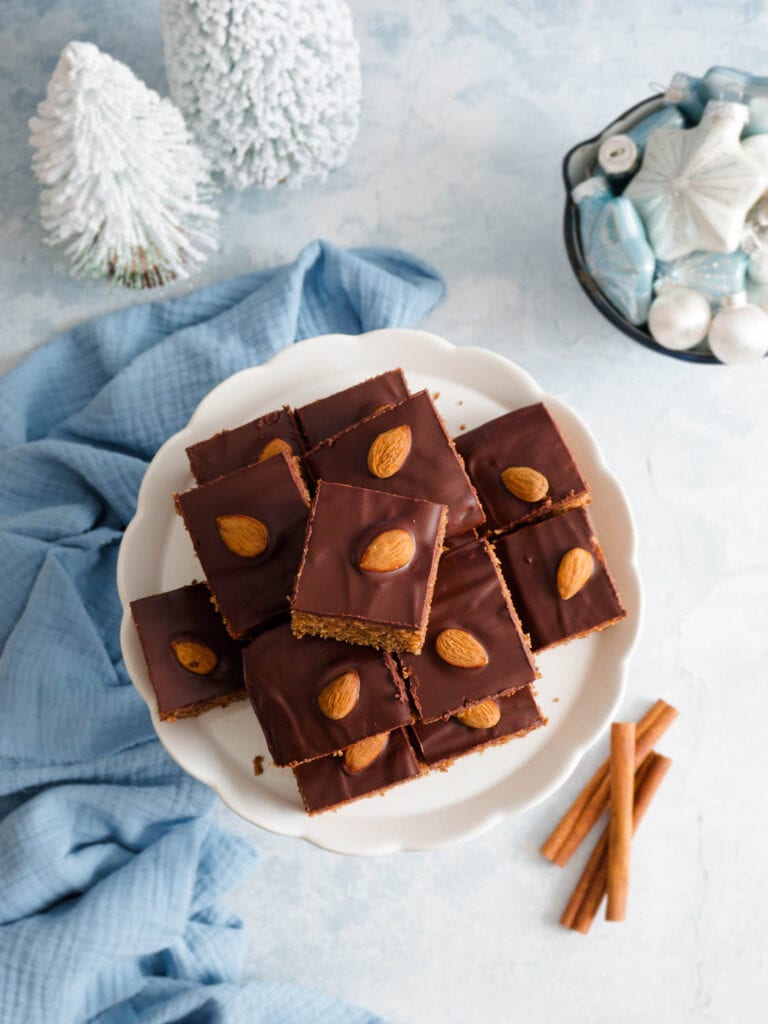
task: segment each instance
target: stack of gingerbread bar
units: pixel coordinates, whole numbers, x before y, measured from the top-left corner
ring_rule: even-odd
[[[295,410],[285,408],[191,446],[187,452],[197,486],[175,497],[206,581],[137,600],[131,606],[162,719],[176,720],[249,696],[275,764],[293,769],[307,811],[314,814],[445,767],[462,755],[521,736],[547,723],[535,700],[536,652],[611,625],[626,615],[585,510],[590,493],[555,422],[542,403],[507,413],[452,441],[427,391],[411,394],[401,370],[393,370]]]

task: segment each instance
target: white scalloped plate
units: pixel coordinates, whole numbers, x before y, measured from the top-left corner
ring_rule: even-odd
[[[421,331],[389,329],[358,336],[330,335],[294,344],[266,364],[239,372],[207,394],[186,427],[163,445],[148,468],[139,495],[136,515],[126,530],[118,562],[118,587],[124,611],[121,632],[122,649],[129,675],[150,708],[159,739],[182,768],[214,789],[228,806],[248,821],[274,832],[304,838],[324,848],[342,853],[373,854],[439,847],[471,838],[543,800],[565,781],[614,716],[625,687],[629,657],[639,628],[641,596],[632,517],[623,491],[605,465],[599,447],[582,422],[565,405],[543,393],[531,377],[507,359],[480,348],[456,346]],[[129,610],[129,600],[181,585],[202,576],[187,535],[173,509],[171,494],[193,486],[184,449],[187,445],[285,404],[296,406],[397,366],[403,367],[412,390],[429,387],[451,432],[473,427],[504,412],[544,399],[561,427],[594,494],[590,514],[629,613],[627,620],[610,629],[540,655],[539,701],[550,724],[526,737],[460,760],[446,772],[436,772],[386,793],[317,817],[305,815],[291,771],[271,766],[261,730],[247,701],[174,723],[159,722],[145,665]],[[256,754],[265,755],[265,773],[256,779],[251,765]]]

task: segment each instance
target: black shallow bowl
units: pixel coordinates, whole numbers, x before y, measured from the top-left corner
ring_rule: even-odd
[[[571,190],[590,175],[590,169],[595,166],[597,151],[603,138],[609,135],[625,132],[643,117],[663,107],[663,94],[657,94],[642,101],[623,113],[596,136],[575,145],[564,157],[562,168],[566,197],[564,216],[564,239],[568,258],[578,280],[589,299],[605,318],[626,335],[653,351],[688,362],[723,365],[702,345],[690,350],[676,351],[661,346],[652,338],[648,331],[629,322],[603,294],[597,286],[587,269],[582,251],[578,228],[578,209],[571,197]]]

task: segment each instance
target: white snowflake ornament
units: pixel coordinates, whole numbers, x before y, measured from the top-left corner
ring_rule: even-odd
[[[124,65],[85,42],[70,42],[63,51],[47,89],[46,99],[38,105],[38,116],[30,120],[34,175],[44,187],[41,193],[40,218],[50,244],[64,244],[75,274],[88,277],[106,277],[129,287],[154,287],[178,277],[186,277],[205,257],[202,250],[215,244],[212,230],[217,214],[204,203],[211,188],[206,162],[194,143],[177,108],[148,88]]]
[[[295,188],[312,178],[323,180],[328,172],[342,165],[358,132],[361,89],[359,51],[348,6],[343,0],[162,0],[166,63],[171,94],[215,170],[237,190],[253,185],[268,189],[284,182]]]
[[[651,244],[659,260],[673,260],[698,250],[725,253],[738,249],[747,212],[768,185],[768,172],[743,150],[739,137],[748,115],[744,104],[711,101],[707,106],[699,124],[688,130],[657,129],[649,138],[641,169],[628,185],[624,193],[636,206],[645,224]]]

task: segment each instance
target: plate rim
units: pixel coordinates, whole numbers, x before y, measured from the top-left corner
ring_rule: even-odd
[[[121,649],[129,678],[149,708],[157,738],[171,758],[187,773],[212,789],[227,807],[246,822],[276,834],[303,839],[320,848],[337,853],[356,855],[386,855],[396,852],[438,849],[466,842],[490,830],[503,821],[521,814],[549,798],[568,780],[584,756],[604,734],[626,693],[630,661],[642,627],[643,591],[639,566],[636,522],[625,491],[606,463],[601,445],[577,413],[555,396],[545,392],[534,378],[514,361],[494,351],[477,346],[454,344],[433,333],[413,328],[383,328],[355,335],[334,333],[307,338],[288,346],[265,362],[236,372],[216,385],[202,397],[186,424],[160,446],[147,468],[138,491],[135,512],[121,540],[116,569],[117,586],[122,608],[120,635]],[[241,379],[267,375],[274,370],[275,365],[300,359],[310,349],[321,349],[333,344],[375,345],[380,342],[403,341],[407,338],[452,354],[458,352],[488,366],[494,365],[507,374],[512,371],[527,388],[553,409],[555,416],[564,413],[575,421],[590,444],[596,464],[618,492],[629,527],[629,548],[625,555],[625,562],[632,575],[635,603],[632,619],[623,623],[627,634],[623,650],[617,661],[618,683],[615,697],[599,720],[592,725],[589,736],[581,743],[572,743],[567,756],[547,783],[529,796],[480,816],[473,823],[449,830],[450,834],[413,843],[395,838],[370,840],[356,844],[347,839],[335,844],[332,836],[312,834],[311,823],[321,821],[325,816],[297,815],[297,827],[293,829],[253,820],[238,807],[220,781],[192,771],[165,742],[158,729],[159,721],[153,691],[146,693],[134,678],[127,642],[130,631],[135,631],[130,610],[126,565],[133,538],[148,513],[148,495],[153,491],[155,477],[162,472],[168,451],[186,447],[184,437],[194,434],[196,426],[206,416],[206,407],[214,404],[222,390],[237,387]]]

